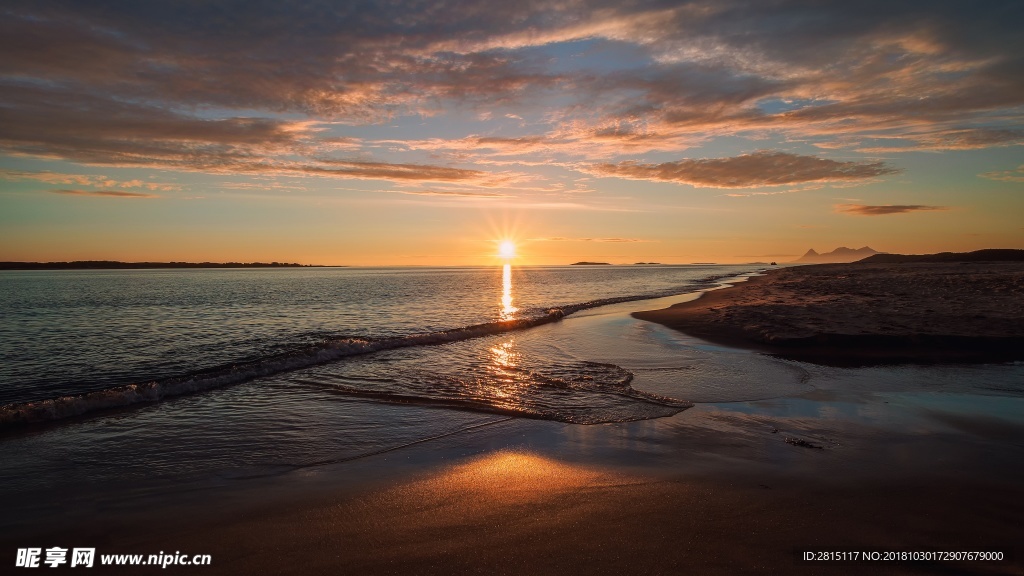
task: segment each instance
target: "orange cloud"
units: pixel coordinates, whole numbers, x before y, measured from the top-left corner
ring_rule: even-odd
[[[1024,132],[1016,130],[979,129],[954,129],[924,134],[907,134],[897,139],[909,144],[898,146],[879,146],[858,148],[857,151],[868,153],[886,153],[916,151],[930,151],[969,150],[1003,146],[1024,145]]]
[[[1020,165],[1014,170],[991,172],[984,173],[979,175],[984,178],[992,180],[1010,182],[1024,182],[1024,165]]]
[[[47,172],[36,172],[0,169],[0,178],[13,181],[33,180],[49,184],[58,184],[105,187],[136,188],[140,187],[155,191],[168,191],[177,190],[181,187],[174,184],[147,182],[137,179],[126,181],[120,181],[100,175],[88,175]]]
[[[496,185],[508,180],[502,177],[477,170],[462,169],[440,166],[409,164],[393,164],[389,163],[334,160],[321,160],[319,165],[280,166],[279,170],[291,170],[301,173],[353,178],[374,179],[396,181],[456,181],[469,180]]]

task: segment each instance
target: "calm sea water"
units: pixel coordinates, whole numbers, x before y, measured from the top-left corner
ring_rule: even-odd
[[[752,270],[751,266],[514,267],[494,268],[339,268],[238,270],[18,271],[0,273],[0,400],[10,421],[55,419],[99,408],[144,402],[370,354],[358,362],[364,385],[347,387],[334,380],[336,391],[393,400],[420,401],[572,420],[562,407],[585,410],[597,397],[575,404],[581,396],[567,391],[582,388],[606,388],[629,396],[630,373],[614,366],[552,363],[494,375],[471,362],[454,362],[453,374],[424,376],[411,367],[396,368],[394,350],[469,339],[536,326],[600,304],[681,293],[705,286],[714,279]],[[468,382],[490,378],[532,386],[533,393],[514,406]],[[646,411],[602,414],[600,410],[582,420],[646,418]]]

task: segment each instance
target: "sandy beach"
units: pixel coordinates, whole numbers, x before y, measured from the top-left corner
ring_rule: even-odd
[[[911,262],[894,264],[826,264],[774,270],[735,289],[710,292],[695,301],[660,310],[634,313],[634,317],[659,323],[713,342],[756,349],[793,359],[835,365],[911,362],[977,362],[1018,360],[1024,358],[1024,262],[972,262],[926,263]]]

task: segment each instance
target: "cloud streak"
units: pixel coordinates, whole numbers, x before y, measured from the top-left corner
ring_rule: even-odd
[[[1024,182],[1024,165],[1020,165],[1014,170],[990,172],[984,173],[979,175],[980,177],[996,181],[1013,182]]]
[[[406,189],[398,189],[394,190],[386,190],[383,192],[388,192],[418,196],[433,196],[459,198],[469,198],[490,199],[511,198],[511,195],[492,192],[464,190],[424,189],[420,190]]]
[[[951,209],[945,206],[915,205],[873,205],[851,204],[841,204],[835,206],[836,212],[860,216],[877,216],[915,212],[922,211],[943,211]]]
[[[98,197],[120,198],[141,199],[148,199],[159,198],[160,196],[153,194],[115,190],[92,190],[70,189],[52,189],[48,192],[63,195]]]
[[[32,86],[22,86],[6,92],[3,96],[19,101],[19,107],[0,107],[0,149],[24,155],[71,160],[82,164],[163,169],[213,173],[286,175],[379,180],[399,182],[468,182],[483,186],[495,186],[514,179],[513,175],[435,165],[326,158],[316,143],[317,128],[309,122],[240,117],[205,119],[145,104],[112,101],[84,94],[75,98],[76,106],[69,108],[54,101],[54,95]],[[92,177],[68,176],[62,183],[97,183]],[[28,178],[25,172],[9,177]]]
[[[0,178],[12,181],[36,181],[51,184],[75,185],[99,187],[144,188],[155,191],[171,191],[180,189],[180,185],[154,182],[147,182],[137,179],[122,181],[100,175],[93,175],[71,174],[48,172],[37,172],[0,169]]]
[[[844,162],[812,156],[807,156],[775,151],[761,151],[735,157],[707,159],[688,159],[658,164],[645,164],[630,162],[597,164],[587,167],[585,171],[598,176],[609,176],[637,180],[660,181],[686,184],[696,187],[723,188],[749,188],[765,186],[776,186],[815,182],[841,182],[866,180],[899,172],[882,162]]]
[[[602,238],[580,237],[543,237],[539,238],[531,238],[530,241],[543,242],[587,242],[610,243],[634,243],[655,242],[652,240],[643,239],[637,238],[607,237]]]

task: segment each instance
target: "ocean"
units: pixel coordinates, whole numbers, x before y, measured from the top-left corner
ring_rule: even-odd
[[[405,355],[445,356],[435,345],[527,329],[606,304],[684,293],[724,277],[750,271],[750,266],[625,266],[516,267],[491,268],[332,268],[249,270],[103,270],[7,272],[0,274],[0,383],[0,424],[57,419],[111,406],[150,402],[163,398],[363,356],[356,364],[365,374],[348,378],[349,387],[335,386],[356,396],[370,392],[387,401],[389,393],[409,402],[464,399],[468,408],[516,411],[516,407],[475,393],[469,378],[485,378],[490,361],[460,357],[451,374],[420,375],[414,367],[395,368],[396,353],[373,358],[374,354],[393,349],[431,347],[430,352],[408,351]],[[541,392],[590,381],[622,389],[629,375],[611,365],[565,364],[554,357],[532,371],[505,375],[522,383],[528,380]],[[530,407],[526,397],[521,410],[532,416],[560,418],[560,413]]]

